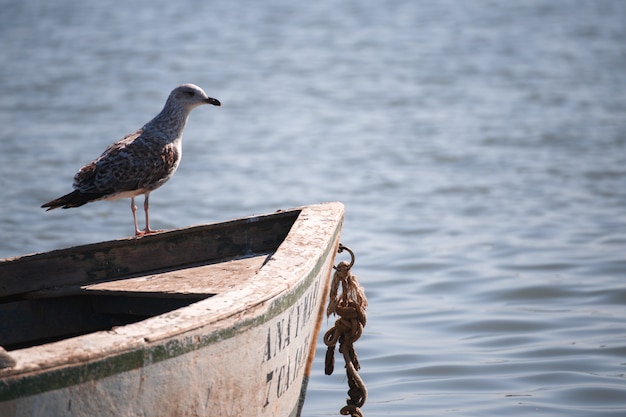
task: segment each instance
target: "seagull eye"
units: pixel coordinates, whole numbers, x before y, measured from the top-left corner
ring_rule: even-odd
[[[188,91],[186,94],[190,97],[194,96],[196,94],[192,91]]]

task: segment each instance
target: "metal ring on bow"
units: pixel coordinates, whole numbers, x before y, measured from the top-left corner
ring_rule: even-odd
[[[345,246],[341,243],[340,242],[338,249],[338,253],[342,253],[345,249],[349,253],[351,257],[351,261],[348,267],[348,271],[354,265],[355,261],[355,257],[354,253],[349,247]],[[334,267],[335,269],[337,268],[335,267]]]

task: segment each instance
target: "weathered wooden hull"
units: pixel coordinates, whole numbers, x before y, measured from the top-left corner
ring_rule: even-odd
[[[259,248],[237,247],[236,252],[253,252],[245,256],[235,255],[231,259],[244,259],[249,275],[240,282],[237,275],[229,274],[229,261],[220,263],[192,260],[191,276],[202,276],[203,268],[222,269],[224,276],[207,291],[210,296],[180,308],[133,323],[44,344],[13,349],[7,353],[16,364],[0,370],[0,416],[299,416],[312,362],[343,218],[343,205],[336,203],[310,206],[273,215],[285,219],[293,212],[293,224],[280,226],[289,232],[274,248],[264,249],[261,265],[254,266],[253,259]],[[158,287],[160,267],[152,274],[130,271],[114,279],[97,274],[97,279],[83,278],[95,270],[90,262],[90,269],[83,266],[85,272],[59,278],[62,286],[75,285],[81,295],[88,291],[118,303],[117,297],[129,288],[134,295],[147,286],[150,297]],[[109,247],[127,246],[121,253],[130,260],[135,259],[132,250],[149,239],[165,242],[161,246],[173,254],[184,233],[176,231],[137,239],[118,241]],[[127,264],[101,248],[75,257],[79,263],[91,256],[105,269],[125,269]],[[168,290],[183,298],[199,292],[178,267],[165,273],[163,282],[191,286],[184,291]],[[8,277],[3,296],[16,308],[31,308],[30,301],[15,292],[16,283]],[[271,215],[238,220],[244,226],[239,237],[250,233],[247,227],[270,220]],[[38,259],[18,259],[0,264],[0,273],[15,274],[15,262],[42,261]],[[34,299],[49,297],[60,290],[34,286]],[[211,245],[225,236],[223,231],[214,235],[208,235],[192,245]],[[123,281],[122,290],[114,287]],[[153,265],[147,261],[146,272]]]

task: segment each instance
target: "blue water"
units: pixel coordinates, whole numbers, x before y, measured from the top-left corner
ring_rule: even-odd
[[[133,230],[128,200],[46,213],[38,206],[71,190],[72,175],[113,141],[141,126],[160,110],[169,91],[178,84],[193,82],[224,103],[221,108],[196,108],[185,132],[183,161],[173,180],[151,195],[151,221],[155,228],[174,228],[329,200],[344,201],[347,211],[342,241],[358,254],[354,270],[369,295],[368,323],[357,350],[370,395],[363,409],[366,416],[454,415],[459,416],[624,416],[626,410],[626,3],[620,0],[434,1],[225,1],[159,0],[128,2],[0,0],[0,258],[131,235]],[[339,363],[334,376],[323,376],[323,349],[321,345],[303,415],[334,416],[345,402],[347,386]]]

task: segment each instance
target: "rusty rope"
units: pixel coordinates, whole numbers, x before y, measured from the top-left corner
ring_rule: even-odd
[[[332,280],[327,311],[327,317],[333,314],[340,315],[333,327],[327,331],[324,337],[324,342],[327,346],[325,369],[326,375],[331,375],[334,370],[334,358],[335,346],[339,342],[339,352],[343,354],[345,363],[349,389],[347,403],[340,411],[340,415],[349,415],[353,417],[363,417],[361,409],[367,397],[367,388],[357,372],[360,366],[356,352],[353,345],[360,337],[366,322],[366,315],[367,301],[363,289],[359,284],[356,276],[350,272],[355,260],[353,251],[341,244],[339,244],[339,254],[345,249],[349,252],[352,258],[350,264],[342,260],[336,267]],[[341,282],[342,292],[338,296],[338,290]]]

